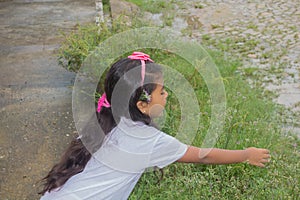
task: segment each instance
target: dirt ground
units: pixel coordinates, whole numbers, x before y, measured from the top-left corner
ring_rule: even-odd
[[[90,0],[85,1],[75,0],[0,0],[0,30],[1,34],[0,45],[0,120],[0,199],[32,199],[39,199],[37,193],[38,185],[37,181],[43,177],[52,165],[60,156],[67,144],[76,133],[71,110],[72,86],[76,74],[67,71],[58,65],[56,51],[62,41],[61,32],[71,31],[77,23],[93,22],[95,15],[95,6],[94,1]]]

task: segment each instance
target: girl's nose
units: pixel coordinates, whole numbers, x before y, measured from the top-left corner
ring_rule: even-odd
[[[168,96],[168,92],[166,90],[165,92],[165,98],[169,97]]]

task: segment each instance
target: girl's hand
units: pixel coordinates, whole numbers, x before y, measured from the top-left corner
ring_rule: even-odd
[[[250,147],[245,150],[246,152],[247,160],[245,161],[252,165],[254,165],[260,167],[265,167],[264,163],[265,163],[269,162],[270,158],[270,155],[269,150],[265,149]]]

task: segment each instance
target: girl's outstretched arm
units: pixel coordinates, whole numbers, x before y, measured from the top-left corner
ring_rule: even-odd
[[[200,148],[192,146],[189,146],[188,149],[182,158],[179,159],[178,162],[194,163],[211,164],[230,164],[243,162],[247,162],[252,165],[262,167],[266,166],[263,164],[269,162],[270,154],[269,155],[269,150],[265,149],[251,147],[244,150],[229,150],[214,148]]]

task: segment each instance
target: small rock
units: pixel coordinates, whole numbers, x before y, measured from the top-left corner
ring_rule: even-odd
[[[253,59],[257,58],[257,55],[253,54],[249,54],[247,55],[249,58],[253,58]]]
[[[125,1],[121,0],[111,0],[110,3],[112,16],[115,20],[118,16],[125,14],[123,15],[131,15],[135,13],[139,12],[139,7],[136,5],[130,2]]]

